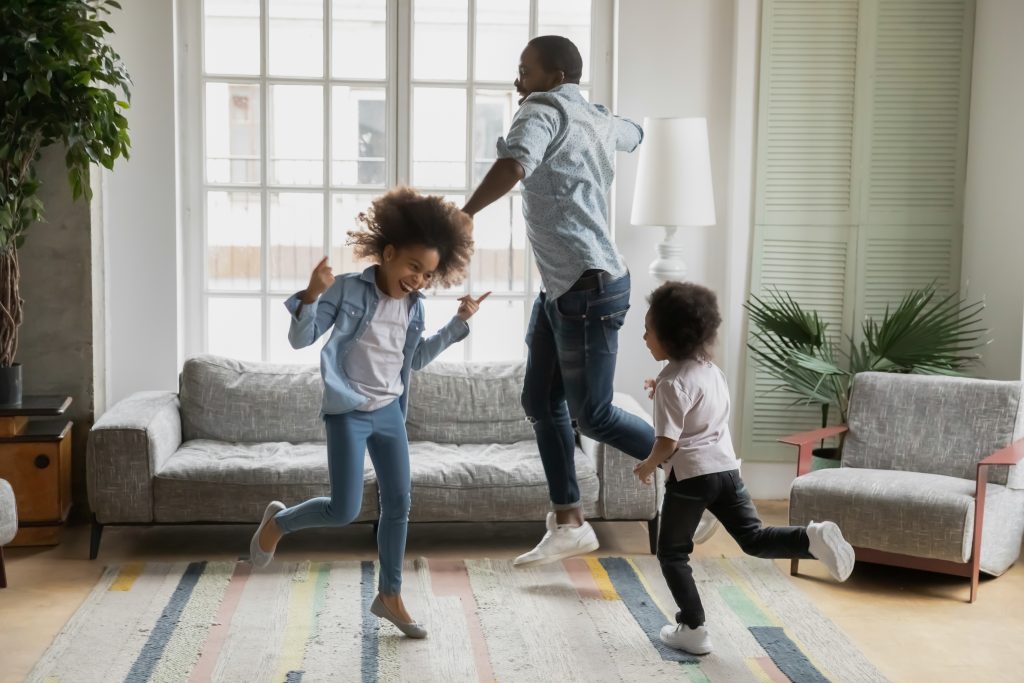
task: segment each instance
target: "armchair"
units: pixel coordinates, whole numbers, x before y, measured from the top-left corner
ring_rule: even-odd
[[[946,573],[971,578],[970,602],[976,601],[980,571],[998,577],[1018,559],[1024,530],[1024,469],[1018,465],[1024,457],[1024,383],[935,376],[868,372],[854,377],[847,424],[782,437],[779,441],[798,447],[797,474],[790,492],[790,524],[804,525],[813,520],[829,519],[838,523],[861,561]],[[811,450],[822,438],[846,434],[841,467],[809,472]],[[796,575],[800,562],[792,560],[791,574]]]

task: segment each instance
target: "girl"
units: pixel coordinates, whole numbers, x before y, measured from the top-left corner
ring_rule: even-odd
[[[393,623],[409,637],[424,638],[427,631],[409,616],[400,595],[410,500],[410,465],[405,421],[410,371],[427,365],[447,347],[469,335],[467,322],[490,292],[478,298],[462,296],[456,316],[433,336],[423,337],[424,307],[420,290],[429,285],[449,286],[461,282],[472,250],[472,220],[454,205],[437,196],[422,196],[407,188],[396,189],[375,200],[368,214],[358,216],[365,229],[348,233],[357,257],[377,261],[362,272],[334,277],[326,257],[314,268],[308,287],[284,302],[292,316],[288,339],[295,349],[308,346],[330,329],[331,336],[321,352],[321,370],[324,381],[322,413],[326,424],[330,496],[312,499],[288,509],[278,500],[270,503],[250,544],[251,561],[256,568],[269,565],[281,536],[304,528],[347,525],[358,516],[362,500],[364,451],[368,451],[378,479],[381,511],[378,530],[380,565],[379,592],[370,608],[372,613]]]
[[[705,509],[713,513],[746,553],[763,558],[815,558],[823,562],[835,580],[846,581],[854,565],[854,552],[834,522],[811,523],[808,527],[764,527],[739,474],[738,463],[729,432],[730,406],[729,391],[723,372],[709,360],[709,351],[721,321],[714,292],[693,283],[667,282],[655,290],[648,299],[644,339],[655,361],[669,361],[654,382],[655,443],[648,457],[633,468],[639,479],[648,484],[659,465],[668,470],[657,555],[666,581],[679,609],[675,623],[663,627],[659,636],[665,645],[699,655],[710,652],[713,646],[704,624],[705,616],[689,562],[695,531]]]

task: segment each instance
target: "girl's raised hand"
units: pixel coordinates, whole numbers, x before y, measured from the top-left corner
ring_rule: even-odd
[[[309,298],[315,299],[328,289],[334,283],[335,279],[331,267],[328,263],[328,258],[326,255],[316,266],[312,272],[306,293]]]
[[[477,299],[468,294],[459,299],[460,305],[457,312],[457,316],[465,322],[479,310],[479,304],[491,294],[490,290]]]

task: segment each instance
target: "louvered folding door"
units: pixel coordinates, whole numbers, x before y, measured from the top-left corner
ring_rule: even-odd
[[[937,281],[945,290],[958,286],[974,5],[971,0],[765,0],[763,8],[755,220],[752,253],[751,291],[762,295],[775,286],[828,321],[832,335],[859,335],[860,321],[867,315],[878,316],[909,289]],[[821,410],[816,406],[792,406],[793,395],[773,390],[777,382],[756,367],[748,354],[743,416],[742,457],[761,461],[790,460],[793,453],[774,442],[779,435],[818,427]]]

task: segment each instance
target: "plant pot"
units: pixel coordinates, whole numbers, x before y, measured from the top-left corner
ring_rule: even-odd
[[[8,367],[0,367],[0,406],[9,407],[15,407],[20,406],[22,399],[22,366],[18,363]]]
[[[841,467],[840,449],[833,447],[817,448],[812,451],[811,466],[811,471],[822,469]]]

